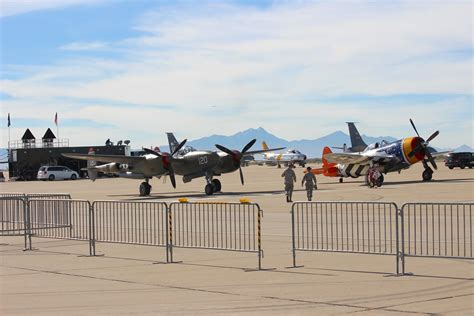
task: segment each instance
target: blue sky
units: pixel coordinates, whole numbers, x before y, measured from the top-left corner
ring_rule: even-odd
[[[58,112],[61,137],[67,137],[73,145],[102,144],[105,139],[130,139],[135,147],[166,144],[165,132],[173,131],[181,138],[193,139],[212,134],[232,134],[248,128],[262,126],[278,136],[289,140],[317,138],[337,130],[345,130],[345,121],[357,121],[361,130],[370,135],[389,135],[400,138],[413,135],[408,118],[413,118],[422,136],[428,137],[437,128],[441,132],[432,145],[444,148],[466,144],[473,147],[473,33],[472,3],[468,1],[249,1],[45,0],[1,0],[0,20],[1,44],[0,92],[2,131],[0,147],[5,147],[8,141],[6,116],[11,113],[11,140],[20,138],[26,127],[31,127],[35,136],[41,136],[48,127],[54,127],[54,114]]]

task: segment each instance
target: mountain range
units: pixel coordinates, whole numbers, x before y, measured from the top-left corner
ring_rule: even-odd
[[[252,138],[258,139],[256,143],[250,150],[261,150],[262,141],[265,141],[270,148],[283,147],[287,149],[297,149],[311,158],[319,158],[321,157],[324,146],[341,146],[345,143],[350,147],[350,136],[342,131],[337,131],[316,139],[306,139],[290,141],[280,138],[270,133],[260,126],[259,128],[253,129],[248,129],[229,136],[219,135],[212,135],[210,136],[188,141],[186,145],[202,150],[216,150],[215,144],[219,144],[231,149],[241,150]],[[362,137],[367,144],[378,142],[385,140],[389,142],[397,140],[390,136],[379,136],[377,137],[362,135]],[[0,169],[4,169],[8,168],[7,164],[3,163],[7,158],[7,149],[0,149],[0,157],[5,159],[0,159]],[[473,148],[463,145],[454,149],[455,152],[474,152]],[[169,148],[166,144],[160,147],[161,151],[169,152]],[[434,148],[439,151],[446,151],[451,149]]]
[[[260,126],[259,128],[254,129],[252,128],[229,136],[219,135],[213,135],[206,137],[188,141],[186,145],[203,150],[216,150],[215,144],[219,144],[231,149],[241,150],[252,138],[258,139],[256,143],[250,150],[260,150],[262,141],[265,141],[270,148],[283,147],[287,149],[297,149],[311,158],[321,158],[322,151],[325,146],[341,146],[345,143],[350,147],[350,136],[342,131],[337,131],[322,137],[314,139],[306,139],[290,141],[280,138],[270,133]],[[389,136],[379,136],[377,137],[362,135],[362,137],[367,144],[378,142],[384,140],[390,142],[397,140],[396,138]],[[454,151],[474,151],[471,147],[464,145],[455,149]],[[161,151],[169,152],[169,147],[166,145],[160,146]],[[442,152],[446,149],[435,149]],[[180,142],[182,139],[178,139]]]

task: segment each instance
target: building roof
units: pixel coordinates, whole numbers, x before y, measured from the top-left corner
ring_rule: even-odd
[[[23,135],[21,139],[24,140],[35,140],[35,138],[31,131],[28,128]]]
[[[49,127],[42,138],[43,139],[54,139],[56,138],[54,134],[51,130]]]

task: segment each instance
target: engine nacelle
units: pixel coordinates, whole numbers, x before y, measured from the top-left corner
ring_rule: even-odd
[[[127,169],[125,167],[118,163],[107,163],[109,164],[100,165],[95,167],[96,170],[105,173],[118,173]]]

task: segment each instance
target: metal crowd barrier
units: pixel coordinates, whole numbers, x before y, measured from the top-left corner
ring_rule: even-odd
[[[21,197],[5,197],[1,196],[0,199],[0,221],[1,225],[0,236],[19,236],[24,234],[25,230],[25,213],[26,209],[25,204],[25,200]]]
[[[442,258],[465,259],[474,259],[473,252],[474,245],[473,242],[473,211],[474,203],[407,203],[402,206],[400,213],[401,221],[401,248],[402,273],[405,274],[405,257],[423,257]]]
[[[292,233],[293,267],[296,267],[296,251],[337,252],[382,255],[396,255],[397,269],[397,275],[398,271],[398,231],[397,208],[396,204],[387,202],[331,202],[297,202],[293,203],[291,212],[292,216]]]
[[[112,201],[95,201],[92,205],[92,226],[91,235],[93,254],[95,256],[95,242],[145,245],[162,247],[166,247],[166,261],[169,262],[168,251],[168,208],[166,203],[158,202],[134,202]]]
[[[71,199],[71,198],[70,194],[64,193],[23,193],[11,192],[8,192],[4,193],[0,193],[0,198],[9,198],[13,197],[31,199],[31,198],[38,199]]]
[[[25,239],[25,249],[31,249],[31,235],[28,229],[31,225],[30,214],[28,206],[28,200],[33,198],[38,199],[71,199],[70,194],[42,193],[32,193],[28,194],[22,193],[0,193],[0,221],[1,225],[0,236],[19,236],[24,235]],[[29,247],[27,241],[29,240],[30,242]]]
[[[31,236],[57,239],[63,239],[89,241],[90,244],[90,233],[91,219],[90,217],[91,205],[88,201],[81,200],[57,199],[35,199],[27,200],[28,218],[26,225],[29,242],[28,249],[32,250],[32,245]],[[90,245],[90,253],[92,256],[92,249]]]
[[[169,240],[171,261],[173,261],[173,248],[211,249],[241,252],[257,253],[258,257],[258,269],[261,270],[261,261],[263,254],[261,242],[261,221],[263,213],[258,204],[252,203],[211,203],[188,202],[184,203],[171,203],[169,207]]]

